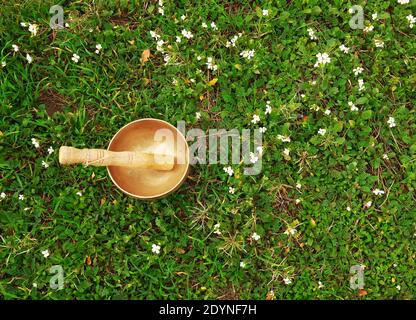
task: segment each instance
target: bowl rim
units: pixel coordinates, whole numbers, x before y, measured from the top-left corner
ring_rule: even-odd
[[[166,121],[160,119],[150,118],[141,118],[143,119],[138,119],[130,122],[125,125],[117,131],[117,133],[113,136],[108,145],[107,150],[111,152],[110,148],[114,140],[119,134],[121,132],[129,126],[135,123],[147,121],[153,121],[160,122],[164,124],[173,129],[175,133],[179,134],[185,144],[186,148],[186,169],[184,173],[181,178],[176,185],[169,190],[163,193],[151,196],[140,196],[132,193],[125,190],[120,186],[112,175],[109,166],[107,166],[107,172],[115,186],[124,193],[134,198],[145,200],[149,200],[158,199],[167,196],[177,190],[182,184],[185,180],[188,174],[190,161],[189,160],[189,147],[187,143],[186,139],[182,133],[174,126]]]

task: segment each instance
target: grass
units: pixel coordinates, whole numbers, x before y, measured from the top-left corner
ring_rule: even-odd
[[[416,12],[416,1],[402,5],[394,1],[359,2],[364,8],[366,26],[373,24],[374,30],[367,33],[349,28],[351,1],[253,1],[248,4],[218,0],[165,2],[163,17],[156,1],[62,1],[68,28],[54,33],[49,27],[51,1],[2,1],[0,5],[0,60],[7,63],[0,71],[0,191],[6,196],[0,200],[0,297],[7,299],[415,299],[415,237],[416,139],[415,135],[416,37],[405,16]],[[62,145],[104,148],[118,129],[129,122],[147,116],[171,122],[186,121],[188,128],[268,128],[263,138],[263,163],[261,175],[243,176],[243,165],[233,165],[234,175],[229,177],[221,165],[194,165],[185,184],[175,193],[161,200],[145,202],[129,198],[114,188],[104,168],[59,165],[57,149]],[[64,290],[51,290],[49,267],[60,264],[66,273]],[[365,265],[363,290],[351,289],[349,269],[355,265]],[[165,42],[163,46],[172,59],[166,64],[149,31],[156,31]],[[330,63],[315,69],[316,53],[329,53]],[[38,24],[38,34],[34,36],[20,22]],[[175,42],[183,29],[193,32],[193,38]],[[212,57],[219,70],[207,70],[207,57]],[[227,48],[225,43],[240,32],[236,46]],[[255,49],[252,60],[240,56],[241,51]],[[142,66],[142,52],[148,48],[152,55]],[[310,40],[307,29],[312,27],[318,39]],[[160,255],[152,252],[152,244],[161,245]],[[267,100],[272,107],[271,115],[264,115]],[[291,136],[290,143],[279,141],[279,135]],[[364,79],[365,90],[358,91],[358,79]],[[349,54],[338,50],[341,43],[350,48]],[[375,38],[384,41],[384,48],[375,47]],[[255,125],[250,122],[255,113],[262,121]],[[353,69],[362,65],[363,72],[355,77]],[[388,127],[388,117],[394,117],[396,127]],[[71,60],[74,53],[80,56],[78,64]],[[348,102],[353,102],[359,110],[351,111]],[[99,55],[95,53],[97,43],[103,45]],[[30,65],[25,57],[28,52],[34,60]],[[254,232],[261,236],[257,242],[251,238]],[[374,189],[384,190],[385,194],[374,195]],[[40,143],[39,149],[32,144],[32,137]],[[215,21],[218,30],[211,29],[210,22]],[[13,52],[12,43],[19,46],[19,52]],[[235,194],[228,193],[230,185],[236,189]],[[46,249],[50,254],[46,259],[41,252]],[[293,236],[284,232],[295,227]],[[221,235],[214,233],[219,222]],[[319,129],[327,129],[324,135],[317,134]],[[47,153],[51,145],[56,152]]]

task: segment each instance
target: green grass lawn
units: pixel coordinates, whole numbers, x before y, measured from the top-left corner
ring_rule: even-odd
[[[398,299],[414,299],[416,294],[416,192],[416,125],[415,121],[416,81],[416,21],[411,29],[411,19],[416,15],[416,1],[343,1],[300,0],[286,1],[164,1],[162,8],[157,1],[61,1],[66,28],[55,33],[49,26],[49,8],[59,1],[1,1],[0,6],[0,215],[0,299]],[[192,165],[188,179],[176,193],[157,201],[141,201],[126,196],[113,186],[105,168],[58,165],[58,148],[63,145],[85,148],[106,148],[113,135],[128,122],[147,117],[162,119],[174,125],[182,119],[188,128],[221,129],[267,128],[263,136],[262,172],[258,175],[243,175],[244,164],[231,166],[235,174],[227,175],[222,164]],[[351,29],[349,8],[358,3],[364,8],[364,29]],[[350,267],[364,265],[364,289],[350,288]],[[64,271],[64,289],[50,289],[51,266],[60,265]],[[152,245],[160,245],[160,253],[154,252]],[[253,124],[253,116],[258,114],[260,122]],[[149,48],[149,60],[141,54]],[[268,100],[272,113],[265,114]],[[316,66],[319,53],[323,62]]]

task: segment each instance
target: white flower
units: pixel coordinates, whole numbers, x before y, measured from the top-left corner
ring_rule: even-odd
[[[328,110],[325,110],[324,114],[326,115],[330,115],[331,114],[331,110],[330,109],[326,109]]]
[[[183,16],[182,14],[181,19],[183,22],[186,18],[186,16],[184,15]]]
[[[171,57],[167,54],[165,55],[164,56],[164,60],[166,64],[170,61]]]
[[[363,79],[359,79],[358,82],[359,87],[359,91],[363,91],[365,88]]]
[[[26,54],[26,59],[30,65],[32,63],[33,59],[29,54]]]
[[[307,31],[311,40],[317,40],[317,38],[315,34],[315,32],[312,28],[308,28]]]
[[[215,22],[211,22],[211,24],[210,25],[213,30],[218,30],[217,26],[216,26]]]
[[[323,283],[320,281],[318,281],[318,288],[321,289],[324,287]]]
[[[350,49],[350,48],[347,47],[343,44],[339,46],[339,50],[343,52],[344,53],[348,53]]]
[[[82,195],[82,193],[81,192],[77,192],[76,195],[78,195],[80,198]]]
[[[259,127],[259,131],[262,133],[265,133],[267,129],[266,127],[262,127],[260,129]]]
[[[351,211],[351,207],[349,206],[348,205],[346,209],[349,213]]]
[[[18,199],[22,201],[22,200],[26,199],[25,198],[23,194],[19,194],[18,197]]]
[[[394,117],[389,117],[388,121],[387,122],[390,128],[392,128],[396,126],[395,119]]]
[[[374,26],[373,25],[369,25],[369,26],[364,27],[363,32],[366,33],[370,32],[374,30]]]
[[[197,60],[199,61],[203,58],[201,56],[197,56]]]
[[[0,195],[0,198],[4,199],[6,196],[6,195],[3,191]]]
[[[297,230],[296,228],[288,227],[284,233],[284,234],[288,236],[291,235],[292,235],[292,236],[296,234]]]
[[[164,8],[163,7],[159,7],[158,9],[158,13],[160,13],[163,17],[164,15]]]
[[[241,56],[244,58],[248,58],[246,59],[251,60],[254,56],[255,50],[245,50],[241,52],[240,55]]]
[[[241,36],[237,35],[235,35],[229,40],[231,41],[227,41],[226,45],[227,49],[229,47],[234,47],[237,45],[235,44],[238,39]]]
[[[260,117],[258,115],[254,114],[252,120],[250,121],[254,124],[258,123],[260,121]]]
[[[301,189],[302,185],[299,183],[297,183],[296,186],[297,189]]]
[[[102,48],[101,44],[96,44],[96,48],[95,53],[98,54],[99,54],[99,53]]]
[[[260,239],[260,235],[259,235],[255,232],[254,232],[251,237],[253,240],[258,241]]]
[[[182,33],[182,34],[185,38],[189,39],[193,38],[193,34],[189,31],[188,31],[185,29],[183,29],[181,33]]]
[[[25,27],[27,26],[27,23],[25,22],[20,22],[20,26]]]
[[[32,283],[32,287],[35,288],[37,288],[38,284],[37,286],[37,283]]]
[[[328,54],[326,53],[319,53],[315,56],[317,57],[317,61],[314,66],[315,67],[317,67],[321,65],[324,65],[330,62],[331,60]]]
[[[70,27],[69,23],[65,23],[65,27],[68,28]],[[89,29],[91,30],[93,29]],[[89,31],[91,32],[93,31]]]
[[[15,52],[18,52],[19,51],[19,47],[17,45],[13,44],[12,47]]]
[[[32,144],[36,147],[34,148],[39,148],[40,145],[39,144],[38,140],[34,138],[32,138],[31,140]]]
[[[375,39],[374,42],[376,47],[380,48],[384,48],[384,41],[377,39]]]
[[[31,32],[31,36],[35,36],[37,35],[38,27],[36,24],[29,24],[29,26],[28,31]]]
[[[201,113],[200,112],[196,112],[195,115],[195,116],[198,121],[201,117]]]
[[[46,250],[44,250],[41,252],[45,259],[46,258],[47,258],[50,254],[47,248]]]
[[[270,114],[272,112],[272,108],[268,103],[266,106],[265,114]]]
[[[353,111],[358,111],[359,110],[355,105],[353,102],[349,101],[348,104],[350,106],[350,110]]]
[[[246,266],[246,263],[243,261],[240,262],[240,267],[243,268],[247,267]]]
[[[364,208],[368,209],[369,208],[372,206],[372,201],[368,201],[368,202],[364,204]]]
[[[152,252],[156,254],[159,254],[160,252],[161,247],[159,245],[153,244],[152,245]]]
[[[164,41],[162,40],[158,40],[157,42],[157,46],[156,50],[159,51],[163,51],[162,45],[163,47]]]
[[[180,36],[176,36],[176,41],[177,43],[181,43],[182,40]]]
[[[80,58],[80,56],[75,53],[72,55],[72,56],[71,60],[76,63],[78,63],[78,62]]]
[[[364,69],[361,67],[356,67],[358,68],[354,68],[353,71],[354,75],[357,76],[362,73]]]
[[[201,26],[203,27],[201,28],[207,28],[208,26],[204,21]]]
[[[389,158],[387,154],[383,154],[382,158],[386,160],[389,160]]]
[[[260,159],[258,157],[255,153],[251,152],[250,152],[250,162],[254,164],[255,163]]]
[[[219,231],[220,225],[219,223],[218,223],[214,225],[214,229],[213,233],[218,234],[216,235],[220,235],[222,234],[220,230]]]
[[[4,61],[2,61],[1,64],[2,68],[3,68],[8,64]]]
[[[44,161],[42,161],[42,165],[44,168],[48,168],[49,166],[49,164]]]
[[[373,194],[378,195],[383,195],[385,192],[384,191],[377,188],[373,190],[373,192],[372,190]]]
[[[318,130],[318,134],[322,135],[322,136],[326,134],[326,129],[321,128]]]
[[[213,59],[212,57],[208,57],[207,59],[207,63],[206,64],[208,69],[211,70],[216,71],[217,69],[217,65],[215,64],[213,64]]]
[[[230,194],[234,194],[235,192],[235,188],[233,187],[229,187],[229,192]]]
[[[262,15],[264,16],[268,16],[269,12],[267,9],[263,9],[262,11]]]
[[[157,40],[160,39],[160,35],[159,35],[154,31],[150,31],[150,33],[151,37]]]
[[[287,156],[289,156],[290,152],[290,149],[286,148],[285,148],[282,153]]]
[[[262,155],[263,153],[263,147],[262,146],[258,146],[256,149],[259,155]]]
[[[285,142],[291,142],[291,138],[288,136],[284,136],[279,134],[277,137],[280,141]]]
[[[229,166],[228,167],[224,167],[223,170],[230,176],[232,176],[234,173],[233,169]]]
[[[283,280],[285,284],[286,285],[290,285],[292,282],[292,280],[286,277],[286,278],[283,279]]]
[[[412,14],[408,14],[410,15],[406,16],[406,20],[407,19],[409,23],[409,27],[412,28],[413,28],[414,24],[416,24],[416,16],[415,18]]]
[[[398,0],[397,2],[400,4],[407,4],[411,1],[407,0]]]
[[[371,17],[372,17],[372,20],[376,20],[378,18],[378,14],[377,13],[373,13]]]
[[[54,151],[53,147],[51,145],[47,150],[47,151],[49,155],[53,153]]]

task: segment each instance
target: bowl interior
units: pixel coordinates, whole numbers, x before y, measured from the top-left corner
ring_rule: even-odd
[[[173,152],[176,157],[174,168],[169,171],[162,171],[151,169],[145,169],[109,166],[107,167],[110,177],[117,187],[125,193],[137,198],[145,199],[149,199],[161,197],[177,189],[186,177],[189,165],[189,150],[184,137],[175,127],[164,121],[155,119],[142,119],[130,123],[124,127],[114,136],[109,145],[108,150],[113,151],[128,151],[165,153],[166,151]]]

